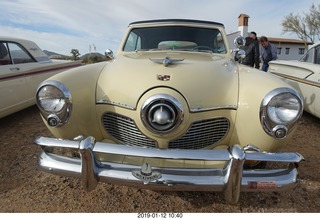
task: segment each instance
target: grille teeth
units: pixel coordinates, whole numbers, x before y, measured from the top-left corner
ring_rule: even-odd
[[[227,135],[229,128],[229,120],[226,118],[215,118],[213,119],[203,120],[194,122],[189,129],[183,136],[178,139],[169,142],[168,148],[177,149],[202,149],[211,145],[215,144],[219,142]],[[128,145],[132,145],[146,147],[157,147],[157,142],[141,133],[132,119],[115,113],[108,113],[103,114],[103,124],[106,130],[118,143]]]
[[[153,140],[142,134],[132,119],[129,118],[118,114],[112,113],[105,113],[103,117],[103,123],[105,128],[108,133],[116,139],[119,143],[127,145],[143,146],[148,147],[156,147],[156,142]]]
[[[194,122],[190,128],[185,135],[178,139],[169,142],[169,148],[182,149],[201,149],[208,146],[212,145],[222,140],[226,135],[229,129],[229,122],[227,118],[215,118],[213,119],[205,120]]]

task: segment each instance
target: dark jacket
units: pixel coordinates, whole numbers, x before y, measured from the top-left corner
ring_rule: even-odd
[[[259,61],[260,56],[259,49],[259,43],[258,41],[253,39],[250,37],[246,37],[246,43],[244,47],[242,48],[245,50],[246,54],[245,59],[244,57],[241,61],[242,64],[251,66],[252,67],[259,68],[260,60]]]

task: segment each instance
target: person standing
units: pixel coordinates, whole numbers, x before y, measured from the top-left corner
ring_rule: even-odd
[[[277,58],[277,50],[276,46],[268,41],[267,37],[263,36],[261,36],[259,40],[260,42],[260,54],[262,65],[262,71],[263,71],[267,72],[269,65],[268,63],[273,60],[276,60]]]
[[[258,70],[260,66],[260,57],[259,48],[259,44],[256,37],[256,33],[254,32],[250,32],[248,37],[246,37],[246,43],[244,47],[243,48],[245,51],[246,56],[241,61],[242,64],[257,68]]]

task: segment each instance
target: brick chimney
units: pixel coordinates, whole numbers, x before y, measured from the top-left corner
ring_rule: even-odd
[[[238,31],[240,31],[241,36],[246,37],[248,36],[248,26],[249,16],[245,14],[240,14],[238,18]]]

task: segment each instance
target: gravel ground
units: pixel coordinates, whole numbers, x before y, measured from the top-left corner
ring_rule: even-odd
[[[101,183],[97,187],[94,191],[86,192],[81,188],[80,180],[57,176],[41,172],[37,166],[37,155],[41,149],[32,142],[36,136],[51,136],[41,119],[37,108],[34,106],[7,117],[0,119],[0,131],[1,135],[0,142],[1,149],[0,158],[0,212],[5,213],[15,212],[19,213],[58,212],[69,212],[76,213],[87,212],[116,213],[125,212],[129,213],[136,212],[190,212],[194,213],[201,212],[228,212],[232,213],[245,212],[307,212],[320,213],[320,207],[320,149],[320,126],[319,119],[305,113],[299,123],[294,138],[287,143],[283,151],[296,151],[302,154],[307,160],[300,165],[299,170],[301,180],[298,186],[293,190],[284,192],[260,193],[242,193],[238,204],[234,205],[226,204],[221,193],[191,192],[159,192]]]

